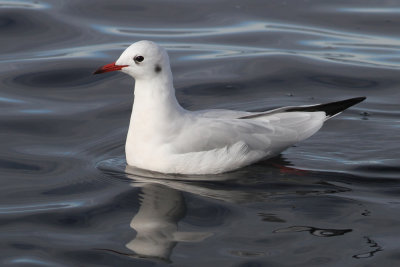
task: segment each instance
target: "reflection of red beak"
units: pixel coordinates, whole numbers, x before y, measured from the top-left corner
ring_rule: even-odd
[[[103,66],[97,69],[93,74],[99,74],[107,72],[115,71],[120,70],[125,67],[130,66],[128,65],[115,65],[115,62]]]

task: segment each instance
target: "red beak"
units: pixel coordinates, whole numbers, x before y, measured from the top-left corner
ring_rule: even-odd
[[[115,71],[120,70],[125,67],[130,66],[128,65],[115,65],[115,62],[103,66],[97,69],[93,74],[99,74],[107,72]]]

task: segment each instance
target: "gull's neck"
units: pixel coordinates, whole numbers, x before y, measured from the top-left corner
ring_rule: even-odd
[[[176,98],[172,80],[172,75],[169,71],[158,75],[152,78],[137,79],[135,83],[135,97],[132,112],[132,117],[141,117],[158,121],[167,118],[172,118],[180,114],[183,110]]]
[[[175,132],[174,128],[178,125],[172,122],[177,122],[183,115],[185,111],[179,104],[175,96],[175,90],[172,81],[172,74],[169,72],[162,73],[151,79],[136,79],[135,86],[135,96],[129,128],[126,146],[127,158],[134,154],[135,146],[137,150],[145,144],[150,145],[162,142],[162,138],[169,138],[171,133]]]

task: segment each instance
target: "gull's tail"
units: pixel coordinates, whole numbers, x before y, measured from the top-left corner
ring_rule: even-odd
[[[326,113],[327,119],[337,115],[346,109],[365,100],[367,98],[365,97],[356,97],[358,98],[353,98],[345,100],[333,102],[322,104],[307,106],[291,107],[285,110],[285,112],[314,112],[323,111]]]
[[[238,119],[252,119],[266,116],[279,113],[294,112],[325,112],[326,116],[326,120],[333,117],[337,115],[346,109],[352,106],[361,102],[367,98],[365,97],[357,97],[355,98],[322,104],[313,105],[299,106],[292,106],[279,108],[263,112],[254,113],[254,114],[241,117]]]

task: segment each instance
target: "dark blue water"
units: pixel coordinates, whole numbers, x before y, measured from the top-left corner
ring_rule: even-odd
[[[0,266],[9,266],[354,266],[397,266],[400,261],[400,33],[400,4],[396,1],[218,1],[158,1],[56,0],[52,1],[0,0]],[[194,177],[155,175],[125,168],[124,146],[133,98],[133,80],[119,73],[93,76],[92,72],[99,66],[115,61],[126,46],[141,39],[153,40],[166,47],[170,55],[178,99],[186,109],[224,108],[250,110],[288,105],[313,104],[366,95],[368,99],[331,120],[317,134],[282,153],[279,157],[228,174]]]

